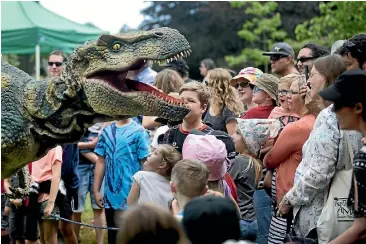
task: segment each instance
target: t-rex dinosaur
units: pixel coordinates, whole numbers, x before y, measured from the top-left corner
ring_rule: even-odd
[[[176,30],[164,27],[146,31],[142,31],[117,35],[102,35],[95,41],[89,41],[75,50],[70,56],[64,67],[60,77],[38,81],[25,73],[2,60],[1,69],[1,178],[8,178],[29,163],[42,157],[52,148],[58,145],[77,142],[91,125],[97,122],[108,121],[140,115],[156,116],[174,121],[182,120],[189,111],[182,101],[169,96],[150,86],[136,81],[126,79],[127,71],[138,70],[150,60],[154,62],[169,62],[175,59],[188,56],[191,52],[189,42]]]

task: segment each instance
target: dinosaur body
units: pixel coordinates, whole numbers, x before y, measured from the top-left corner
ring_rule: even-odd
[[[1,161],[2,178],[8,178],[30,162],[37,160],[46,154],[48,150],[58,145],[77,142],[91,125],[97,122],[110,121],[140,115],[156,116],[174,121],[182,120],[189,111],[182,101],[169,96],[148,85],[134,81],[126,79],[127,71],[138,70],[150,60],[158,62],[168,62],[174,59],[187,56],[190,51],[189,43],[178,31],[168,28],[160,28],[149,31],[123,34],[118,36],[108,35],[102,35],[98,40],[85,43],[71,54],[59,78],[37,81],[24,72],[3,61],[1,65],[1,113],[1,148],[2,152]]]

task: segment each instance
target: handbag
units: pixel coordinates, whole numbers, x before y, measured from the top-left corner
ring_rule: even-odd
[[[353,209],[347,206],[347,202],[352,181],[352,176],[353,172],[351,162],[353,159],[353,152],[351,144],[350,144],[348,135],[345,131],[343,137],[345,144],[345,154],[344,161],[345,169],[341,171],[336,172],[332,180],[328,191],[325,192],[324,205],[321,214],[317,223],[318,243],[320,244],[327,243],[343,233],[353,224],[354,218]]]

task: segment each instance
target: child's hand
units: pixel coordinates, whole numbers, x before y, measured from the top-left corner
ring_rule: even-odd
[[[211,195],[219,197],[223,197],[224,199],[224,195],[221,193],[217,191],[209,190],[208,190],[205,195]]]
[[[173,215],[177,215],[180,211],[180,208],[178,203],[176,199],[174,199],[171,204],[171,207]]]
[[[12,203],[17,207],[23,206],[21,205],[23,204],[22,201],[23,203],[22,199],[15,199],[10,202]]]
[[[45,217],[49,217],[52,212],[52,211],[54,208],[54,202],[50,201],[48,201],[47,204],[46,208],[44,210],[44,215]]]
[[[103,198],[100,193],[99,190],[98,192],[94,192],[94,196],[96,204],[101,208],[104,208],[104,203]]]

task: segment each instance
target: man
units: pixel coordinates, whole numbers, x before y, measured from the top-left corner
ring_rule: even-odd
[[[297,59],[296,65],[298,70],[301,74],[304,74],[305,65],[308,65],[308,72],[310,72],[313,66],[313,62],[318,58],[324,56],[329,55],[329,51],[324,47],[316,44],[309,43],[309,44],[304,45],[300,50],[298,54]]]
[[[185,61],[182,59],[178,59],[164,65],[163,66],[163,67],[171,69],[177,72],[181,77],[184,81],[184,83],[188,83],[188,82],[192,81],[189,77],[189,68]]]
[[[295,67],[294,62],[295,54],[293,48],[287,43],[283,42],[279,42],[279,43],[274,44],[270,52],[264,52],[263,55],[266,56],[270,56],[270,58],[272,73],[276,74],[281,77],[283,77],[289,74],[297,74],[299,73]]]
[[[62,170],[61,177],[64,182],[67,189],[67,194],[70,200],[71,205],[71,199],[75,200],[74,201],[74,208],[77,208],[78,202],[77,194],[79,186],[79,178],[78,174],[77,169],[79,158],[79,150],[76,144],[67,144],[62,147],[63,151],[63,157]],[[66,56],[62,51],[58,50],[54,50],[49,54],[48,61],[48,75],[52,78],[56,78],[60,76],[63,69],[63,65],[67,60]],[[62,221],[59,226],[64,238],[66,243],[77,244],[77,239],[75,233],[74,233],[72,224],[67,222]]]
[[[48,75],[52,78],[56,78],[60,76],[62,71],[62,65],[67,61],[65,56],[63,52],[59,50],[54,50],[49,54],[48,61]]]
[[[348,40],[345,40],[342,46],[338,49],[336,53],[340,54],[343,58],[346,64],[348,70],[356,69],[360,68],[361,69],[366,70],[366,34],[357,34]]]

